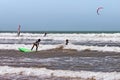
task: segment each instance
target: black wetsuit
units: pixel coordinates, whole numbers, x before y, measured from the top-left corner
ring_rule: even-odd
[[[36,47],[36,52],[38,50],[38,46],[39,46],[40,39],[38,40],[34,43],[33,42],[33,47],[31,49],[32,51],[35,45]]]

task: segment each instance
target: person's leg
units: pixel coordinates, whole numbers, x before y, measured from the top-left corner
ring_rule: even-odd
[[[38,45],[36,45],[36,52],[38,49]]]
[[[68,45],[68,41],[66,41],[66,45]]]
[[[32,48],[31,49],[32,51],[35,45],[33,44]]]
[[[19,31],[18,36],[20,36],[20,32]]]

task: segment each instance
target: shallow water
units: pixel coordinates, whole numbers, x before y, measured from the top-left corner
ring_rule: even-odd
[[[49,69],[67,70],[78,71],[84,70],[87,71],[94,71],[99,72],[97,71],[107,72],[111,72],[115,71],[120,72],[120,56],[114,56],[98,57],[63,57],[47,58],[42,58],[44,59],[36,58],[27,58],[21,57],[17,58],[9,57],[2,57],[1,55],[0,60],[0,65],[9,66],[25,67],[45,67]]]
[[[81,78],[71,78],[67,77],[69,78],[63,77],[55,77],[49,76],[51,77],[44,76],[46,77],[40,76],[32,76],[18,75],[12,74],[10,75],[0,76],[0,80],[81,80]]]
[[[97,80],[119,80],[120,78],[120,55],[115,55],[99,56],[68,56],[44,58],[22,56],[18,57],[12,57],[12,55],[8,56],[1,55],[0,58],[0,66],[2,66],[0,70],[0,79],[5,80],[13,79],[16,80],[24,80],[28,79],[35,80],[51,80],[51,76],[50,76],[46,76],[49,71],[49,74],[50,75],[53,70],[56,75],[60,75],[65,76],[69,74],[70,75],[67,77],[75,76],[76,78],[78,73],[74,74],[73,73],[68,71],[74,71],[74,73],[78,71],[80,76],[90,78],[94,77],[94,76],[98,78]],[[108,51],[108,55],[109,53],[110,52],[120,52],[120,33],[108,33],[110,34],[104,33],[85,33],[87,34],[81,33],[68,33],[70,34],[62,33],[51,33],[46,35],[48,36],[44,37],[43,38],[43,34],[39,33],[21,33],[20,37],[18,37],[17,38],[16,33],[0,33],[0,49],[18,50],[19,47],[25,47],[30,48],[32,47],[32,43],[36,41],[39,37],[42,41],[40,43],[39,50],[44,50],[56,48],[63,46],[64,49],[74,49],[79,51],[83,50],[87,50],[89,51],[93,50],[100,51]],[[65,43],[65,39],[69,39],[70,40],[70,44],[66,46],[64,45]],[[56,80],[69,80],[69,78],[59,78],[59,76],[58,76]],[[40,71],[44,73],[42,76],[40,76],[41,74]],[[63,70],[63,74],[61,71],[55,71],[58,70]],[[33,68],[38,68],[38,72],[36,69],[34,70]],[[47,70],[41,69],[41,68],[45,68],[49,70]],[[98,55],[100,52],[97,54],[96,52],[96,55]],[[26,69],[21,69],[21,68],[25,68]],[[14,71],[14,70],[16,70],[15,74]],[[26,73],[27,74],[22,74],[22,73]],[[43,77],[44,75],[45,74],[45,77]],[[12,67],[12,68],[10,67],[11,65]],[[83,73],[80,72],[83,71]],[[16,68],[17,66],[17,70]],[[90,70],[90,74],[89,72]]]
[[[40,45],[40,49],[38,50],[45,50],[57,47],[59,47],[59,45],[65,45],[65,40],[68,39],[69,41],[69,45],[71,46],[65,46],[65,48],[75,49],[81,51],[79,50],[84,50],[88,49],[90,50],[105,51],[109,51],[120,52],[120,33],[111,33],[113,32],[109,33],[48,33],[46,37],[42,36],[45,34],[39,33],[21,33],[20,37],[17,37],[17,33],[9,33],[5,32],[7,33],[0,33],[0,49],[12,49],[17,50],[19,46],[20,47],[24,47],[31,48],[33,42],[34,42],[38,39],[40,38],[41,40]]]

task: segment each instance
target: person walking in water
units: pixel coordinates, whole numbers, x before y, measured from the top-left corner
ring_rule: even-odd
[[[48,34],[45,32],[44,35],[44,37]]]
[[[18,38],[20,35],[20,30],[21,26],[19,24],[18,30],[18,34],[17,32]]]
[[[31,49],[32,51],[34,47],[35,45],[36,47],[36,52],[38,50],[39,44],[41,40],[42,39],[38,39],[34,44],[33,42],[33,45]]]
[[[69,41],[67,38],[66,41],[65,45],[68,45]]]

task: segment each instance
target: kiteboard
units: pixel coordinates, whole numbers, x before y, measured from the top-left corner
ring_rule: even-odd
[[[17,49],[19,49],[19,51],[24,52],[33,52],[33,51],[27,48],[22,47]]]

